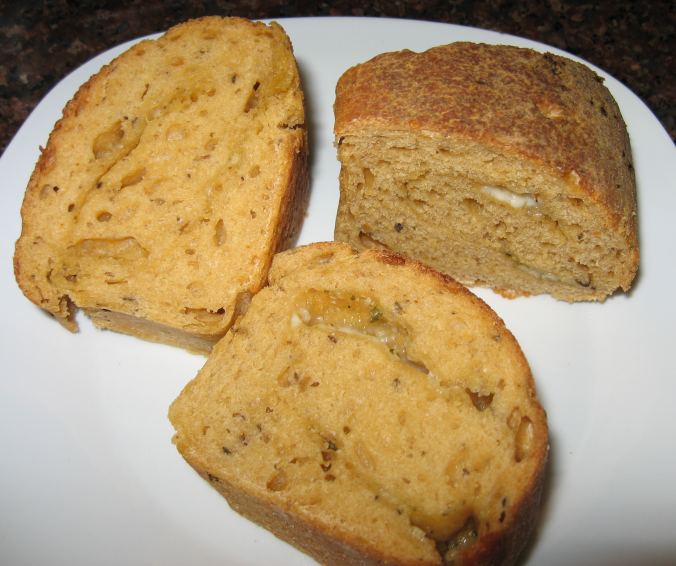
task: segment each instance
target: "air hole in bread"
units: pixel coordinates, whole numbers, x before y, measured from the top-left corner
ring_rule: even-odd
[[[46,184],[41,188],[39,195],[40,193],[40,199],[44,199],[48,197],[52,194],[55,194],[59,192],[59,187],[54,185]]]
[[[466,391],[470,398],[473,404],[477,410],[482,411],[486,410],[491,404],[493,400],[494,393],[484,394],[470,390],[468,387],[465,391]]]
[[[521,421],[522,415],[519,407],[515,407],[511,412],[507,419],[507,424],[509,428],[515,431],[519,425]],[[498,385],[500,388],[500,383]]]
[[[256,107],[258,101],[257,97],[257,93],[260,86],[260,82],[256,81],[253,86],[252,90],[247,99],[244,106],[244,113],[248,113]]]
[[[122,141],[124,137],[124,130],[120,121],[116,121],[111,127],[97,135],[93,142],[92,150],[96,159],[106,158],[117,152],[122,146]]]
[[[131,172],[124,176],[121,180],[121,188],[123,188],[134,185],[142,181],[144,177],[146,172],[146,168],[140,168]]]
[[[364,181],[363,185],[363,189],[367,192],[371,190],[373,186],[374,182],[374,176],[370,169],[364,168],[362,171]]]
[[[67,248],[67,253],[64,257],[69,259],[75,259],[79,257],[83,257],[92,256],[100,258],[113,258],[119,262],[128,261],[130,262],[146,258],[149,252],[133,237],[126,238],[90,238],[81,240],[75,244]]]
[[[223,220],[219,219],[215,226],[213,239],[216,246],[220,246],[224,244],[226,240],[226,232]]]
[[[472,215],[477,215],[483,213],[483,205],[476,200],[471,198],[464,198],[462,201],[462,205],[466,212]]]
[[[194,318],[197,321],[205,324],[209,324],[222,318],[222,314],[217,311],[215,311],[205,308],[200,308],[184,307],[182,310],[184,314]]]
[[[516,462],[520,462],[527,458],[530,452],[534,434],[533,425],[531,419],[526,416],[523,416],[518,427],[515,437],[515,458]]]
[[[586,288],[591,286],[592,280],[591,275],[587,267],[581,264],[577,264],[583,271],[581,274],[575,277],[575,281],[581,286]]]
[[[107,222],[112,218],[112,214],[110,212],[106,211],[102,211],[98,213],[96,217],[97,221],[102,222]]]
[[[171,66],[182,66],[185,62],[184,58],[179,56],[175,56],[169,62]]]
[[[359,240],[363,247],[368,249],[373,248],[377,248],[390,249],[385,244],[373,237],[373,235],[365,231],[359,231]]]

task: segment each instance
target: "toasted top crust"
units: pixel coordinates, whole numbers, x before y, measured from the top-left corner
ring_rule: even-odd
[[[203,369],[171,406],[169,417],[176,430],[175,443],[186,460],[239,510],[328,564],[508,564],[514,561],[532,529],[537,510],[547,452],[546,416],[537,400],[529,367],[518,345],[497,315],[463,286],[417,262],[388,251],[371,250],[358,253],[345,244],[321,242],[275,255],[267,286],[253,298],[250,308],[216,346]]]
[[[290,239],[300,199],[296,197],[307,185],[303,97],[291,43],[281,27],[235,18],[208,17],[179,24],[157,40],[139,42],[92,77],[66,106],[30,179],[22,209],[23,229],[15,253],[15,275],[26,296],[74,330],[73,304],[93,313],[110,311],[195,335],[218,338],[228,327],[239,303],[263,285],[273,253]]]
[[[600,78],[584,65],[550,53],[544,54],[525,48],[459,42],[416,53],[407,50],[379,55],[367,62],[349,69],[338,81],[335,108],[335,132],[337,136],[359,135],[367,130],[372,134],[382,131],[411,131],[432,136],[473,140],[494,148],[499,152],[527,160],[568,181],[571,192],[583,191],[608,209],[614,222],[624,224],[620,229],[629,233],[629,243],[636,244],[635,214],[636,204],[634,177],[629,140],[619,108]]]

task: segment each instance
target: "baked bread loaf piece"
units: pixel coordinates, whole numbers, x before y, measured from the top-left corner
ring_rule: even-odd
[[[255,295],[248,310],[214,348],[205,366],[171,406],[169,416],[176,431],[174,442],[188,463],[218,490],[236,510],[326,564],[507,564],[513,561],[526,542],[536,516],[548,446],[545,415],[537,400],[529,367],[515,339],[492,310],[460,284],[415,261],[382,249],[358,252],[342,242],[309,245],[276,255],[270,273],[270,284]]]
[[[235,18],[208,17],[179,24],[155,41],[141,41],[104,68],[79,89],[52,132],[29,183],[22,208],[23,228],[15,249],[15,275],[25,295],[73,331],[77,328],[72,316],[78,306],[99,326],[204,352],[227,331],[235,314],[264,283],[273,253],[291,243],[302,218],[308,182],[303,96],[290,41],[281,27]]]
[[[383,54],[348,70],[338,81],[335,105],[335,134],[341,166],[340,183],[341,195],[334,236],[358,247],[379,246],[402,252],[426,263],[468,285],[489,286],[509,296],[547,293],[565,301],[603,300],[618,289],[629,290],[638,267],[635,184],[628,136],[619,108],[600,78],[586,66],[561,57],[521,48],[457,42],[421,53],[406,51]]]

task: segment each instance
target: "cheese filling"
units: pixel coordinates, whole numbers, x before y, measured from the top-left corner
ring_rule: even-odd
[[[526,207],[533,207],[538,205],[537,199],[533,195],[526,193],[521,194],[513,192],[503,188],[488,185],[481,187],[480,191],[484,194],[492,198],[497,201],[518,209]]]

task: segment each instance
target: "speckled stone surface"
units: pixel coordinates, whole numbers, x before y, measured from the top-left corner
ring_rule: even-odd
[[[460,24],[514,34],[558,47],[588,60],[614,76],[637,94],[659,118],[672,139],[676,139],[676,85],[674,55],[676,51],[676,11],[672,0],[635,1],[569,2],[560,0],[492,1],[449,0],[383,1],[368,3],[361,1],[316,2],[283,0],[196,0],[92,1],[68,2],[60,0],[26,2],[15,0],[0,1],[0,153],[4,149],[33,108],[61,78],[98,53],[127,40],[163,30],[185,19],[211,14],[234,15],[252,18],[273,18],[307,16],[372,16],[420,19]]]

